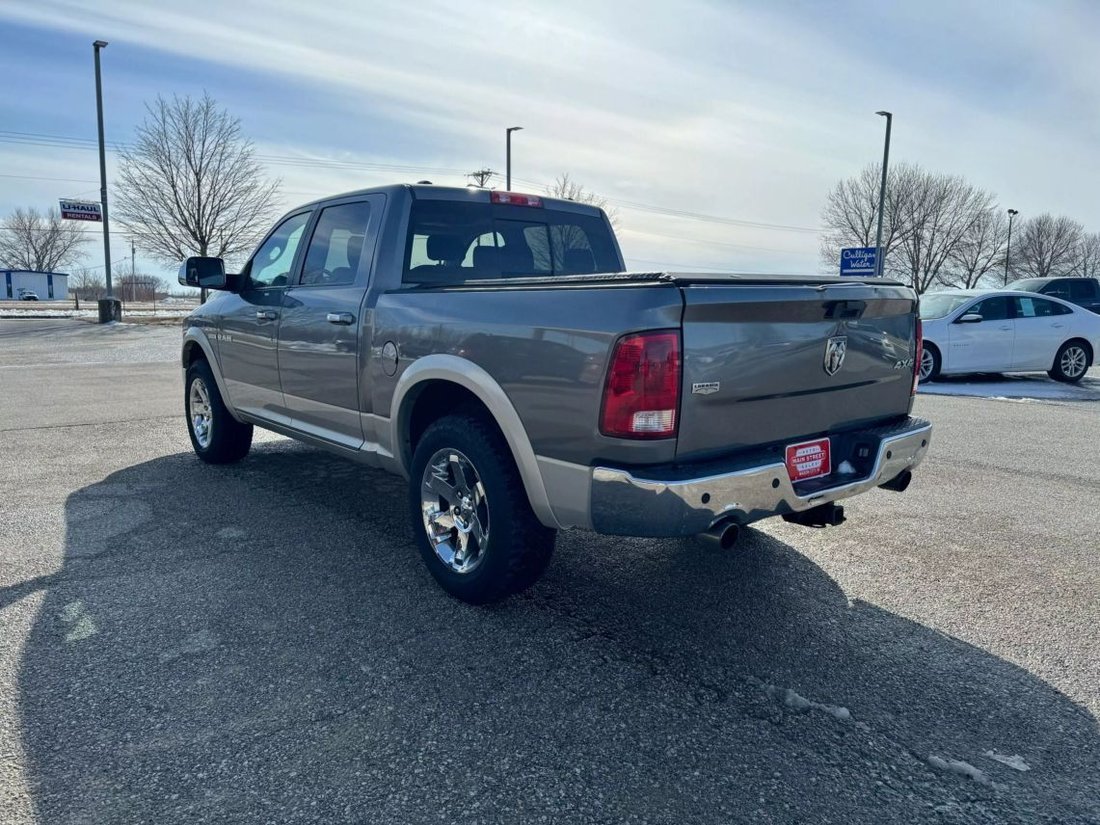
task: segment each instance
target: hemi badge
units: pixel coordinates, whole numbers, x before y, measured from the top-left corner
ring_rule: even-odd
[[[718,392],[720,388],[720,382],[705,382],[701,383],[692,383],[692,394],[709,395]]]

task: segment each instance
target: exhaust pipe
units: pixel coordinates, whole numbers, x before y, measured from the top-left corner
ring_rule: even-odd
[[[738,540],[740,535],[740,526],[733,522],[722,522],[712,527],[707,531],[698,535],[698,539],[706,545],[717,549],[728,550],[732,548]]]
[[[832,502],[817,506],[805,511],[783,515],[783,519],[788,522],[816,528],[822,528],[828,526],[838,526],[846,521],[843,507]]]
[[[910,470],[904,470],[895,477],[880,486],[881,488],[898,492],[902,492],[906,490],[912,479],[912,475]]]

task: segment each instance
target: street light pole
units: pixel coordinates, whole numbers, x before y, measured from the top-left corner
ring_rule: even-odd
[[[511,192],[511,142],[512,132],[522,130],[524,127],[517,126],[506,128],[506,190]]]
[[[105,267],[106,295],[108,299],[113,297],[112,286],[107,191],[105,155],[104,127],[100,59],[100,50],[108,45],[107,41],[98,40],[93,43],[94,54],[99,153],[102,215]]]
[[[1004,281],[1004,285],[1007,285],[1009,281],[1009,262],[1011,247],[1011,243],[1012,225],[1014,217],[1018,214],[1018,210],[1010,209],[1007,210],[1009,218],[1005,258]]]
[[[884,262],[884,256],[882,247],[883,222],[885,207],[885,199],[887,183],[888,165],[892,120],[892,113],[885,111],[879,111],[875,114],[886,117],[886,125],[884,151],[878,208],[876,243],[876,276],[882,277]]]

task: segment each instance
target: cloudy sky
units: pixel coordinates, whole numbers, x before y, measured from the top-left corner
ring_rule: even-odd
[[[873,0],[727,2],[506,2],[368,2],[361,0],[166,3],[147,0],[7,0],[0,4],[0,113],[0,215],[25,204],[46,208],[62,197],[96,198],[98,190],[92,40],[102,39],[107,142],[128,142],[149,98],[209,92],[239,118],[273,176],[281,177],[286,207],[329,193],[396,181],[465,184],[464,173],[485,166],[504,171],[504,127],[524,126],[513,138],[513,188],[537,192],[563,171],[606,197],[618,211],[623,251],[630,266],[773,272],[818,270],[818,216],[830,185],[882,156],[883,108],[895,112],[891,157],[971,178],[1026,216],[1046,211],[1067,214],[1100,230],[1100,4],[1086,0],[884,3]],[[111,245],[116,260],[129,250],[121,226]],[[88,265],[102,265],[101,245],[89,245]]]

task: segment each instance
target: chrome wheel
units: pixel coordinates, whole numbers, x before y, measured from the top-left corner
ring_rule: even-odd
[[[919,373],[918,377],[920,382],[926,381],[931,375],[935,366],[935,360],[933,354],[927,349],[922,349]]]
[[[452,571],[462,574],[469,573],[479,565],[484,557],[489,535],[489,512],[484,486],[474,466],[464,454],[454,448],[435,451],[424,470],[421,487],[421,508],[423,525],[430,543],[439,559]]]
[[[1065,348],[1060,358],[1059,365],[1061,371],[1067,378],[1074,379],[1081,377],[1087,369],[1087,354],[1084,348],[1079,345],[1072,345]]]
[[[196,441],[203,450],[209,447],[212,435],[213,415],[209,392],[202,378],[197,377],[192,380],[188,398],[188,413],[191,426]]]

